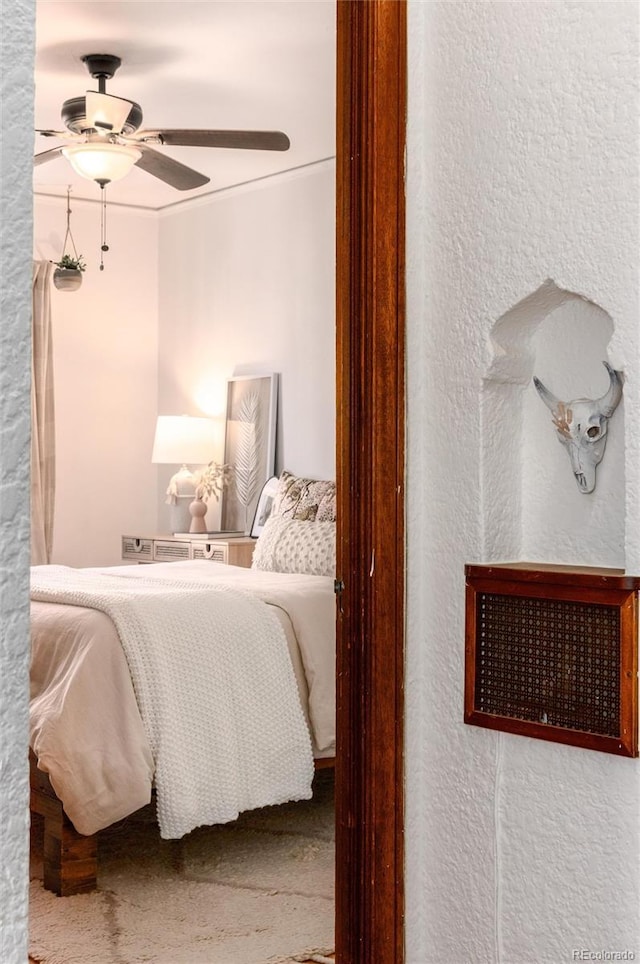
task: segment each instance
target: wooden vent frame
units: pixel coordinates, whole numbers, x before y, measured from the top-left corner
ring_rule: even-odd
[[[640,579],[612,569],[579,568],[516,563],[466,566],[465,723],[630,757],[638,757],[638,594]]]

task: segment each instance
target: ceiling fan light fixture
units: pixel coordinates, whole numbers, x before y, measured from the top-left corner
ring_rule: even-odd
[[[141,151],[134,147],[118,144],[87,143],[62,148],[62,153],[70,163],[77,174],[88,179],[104,183],[119,180],[128,174],[133,166],[141,156]]]
[[[103,189],[108,183],[125,177],[135,163],[141,170],[179,191],[192,191],[210,183],[209,177],[151,146],[184,147],[266,151],[287,151],[290,146],[289,137],[282,131],[192,129],[165,128],[161,130],[140,130],[143,115],[140,106],[133,101],[106,93],[106,80],[111,79],[121,64],[120,57],[109,54],[91,54],[81,57],[91,76],[98,80],[99,91],[86,91],[85,96],[70,98],[63,102],[61,116],[66,127],[72,134],[84,139],[67,148],[62,146],[35,154],[34,165],[38,166],[63,155],[81,177],[95,181]],[[38,133],[46,136],[68,138],[66,132],[39,129]],[[137,133],[132,143],[140,147],[130,146],[130,136]]]

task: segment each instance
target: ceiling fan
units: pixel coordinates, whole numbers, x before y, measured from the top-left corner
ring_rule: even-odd
[[[94,180],[103,188],[107,183],[124,177],[134,165],[180,191],[195,189],[209,182],[210,178],[155,149],[159,146],[187,146],[203,148],[224,148],[285,151],[291,146],[287,135],[279,131],[215,130],[184,129],[140,130],[143,116],[140,106],[136,102],[106,94],[106,81],[111,79],[121,64],[121,58],[108,54],[91,54],[81,57],[91,76],[98,80],[99,91],[86,91],[85,95],[65,100],[60,113],[67,131],[37,130],[40,135],[72,141],[69,146],[60,146],[34,155],[34,164],[39,165],[64,155],[80,176]]]

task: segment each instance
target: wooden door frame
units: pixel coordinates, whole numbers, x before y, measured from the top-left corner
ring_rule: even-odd
[[[336,943],[338,964],[401,964],[404,954],[403,781],[404,552],[404,266],[405,232],[404,168],[406,120],[406,0],[337,0],[337,388],[338,580],[344,585],[339,595],[337,659],[336,871]]]

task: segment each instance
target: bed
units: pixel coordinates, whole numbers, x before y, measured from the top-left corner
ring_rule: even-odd
[[[297,478],[286,472],[281,475],[271,514],[257,541],[251,570],[203,560],[85,569],[43,565],[32,570],[32,636],[30,749],[33,824],[44,832],[44,885],[63,896],[95,889],[97,873],[96,834],[155,799],[161,835],[172,840],[203,824],[229,822],[244,810],[310,797],[314,768],[332,763],[335,752],[335,489],[332,483]]]

